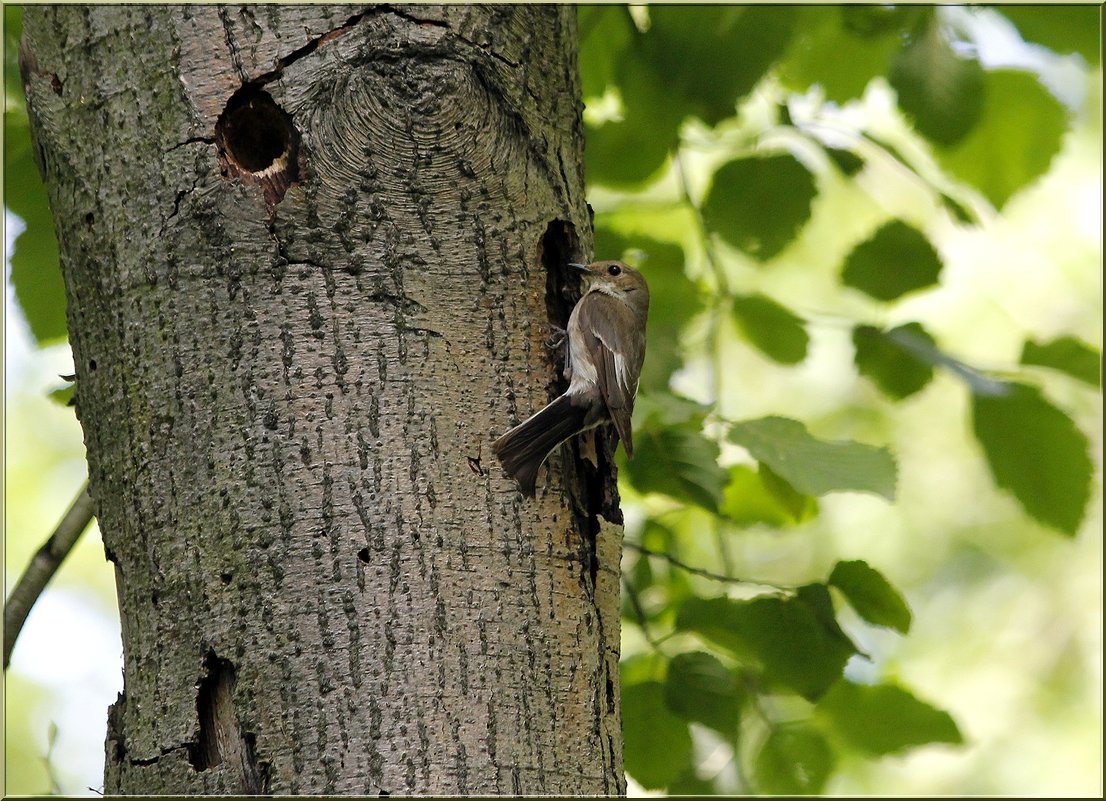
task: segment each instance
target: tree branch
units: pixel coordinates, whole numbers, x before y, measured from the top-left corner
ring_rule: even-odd
[[[31,609],[46,586],[93,518],[93,506],[86,481],[60,523],[47,541],[40,547],[16,585],[4,606],[4,645],[3,662],[4,670],[8,668],[14,644]]]
[[[713,572],[687,564],[670,554],[665,552],[654,551],[630,541],[624,541],[624,547],[642,554],[647,557],[663,559],[673,566],[694,575],[700,576],[715,581],[727,583],[769,587],[783,591],[789,591],[795,589],[793,587],[765,582],[749,580]]]

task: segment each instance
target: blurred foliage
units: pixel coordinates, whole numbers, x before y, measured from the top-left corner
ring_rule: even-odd
[[[3,174],[5,206],[27,224],[24,232],[17,237],[11,260],[11,281],[34,337],[41,345],[64,340],[67,334],[64,288],[58,262],[58,247],[46,190],[34,157],[17,60],[22,10],[19,6],[5,5],[4,10],[5,104],[4,115]]]
[[[957,465],[965,477],[981,472],[1043,528],[1009,536],[1008,550],[991,555],[974,543],[959,555],[958,570],[984,576],[1015,549],[1037,553],[1049,529],[1072,538],[1087,524],[1089,499],[1098,496],[1088,436],[1073,419],[1100,385],[1101,353],[1073,327],[1044,337],[1023,332],[1007,363],[974,366],[975,337],[948,336],[947,309],[928,302],[949,281],[947,242],[997,226],[1017,200],[1049,173],[1078,116],[1035,71],[983,62],[972,14],[1006,19],[1031,46],[1075,59],[1085,75],[1100,68],[1099,6],[1007,6],[989,10],[915,6],[697,7],[580,6],[580,60],[587,129],[586,167],[595,218],[596,254],[640,265],[650,283],[649,351],[634,417],[636,458],[619,462],[628,515],[623,623],[630,646],[622,667],[626,771],[642,787],[678,793],[820,794],[849,766],[930,746],[960,747],[968,738],[937,697],[923,701],[868,649],[904,634],[905,653],[920,629],[938,629],[942,640],[961,624],[990,630],[989,604],[966,609],[957,584],[947,597],[933,589],[941,620],[923,621],[875,557],[845,558],[831,540],[810,543],[822,561],[793,569],[803,577],[791,584],[775,578],[785,536],[811,539],[832,529],[827,510],[842,493],[867,493],[876,505],[919,491],[886,444],[887,422],[960,392],[960,418],[935,424],[918,414],[917,437],[899,445],[912,451],[967,441],[975,462]],[[21,10],[5,5],[5,204],[27,224],[15,243],[11,272],[16,298],[38,344],[65,337],[65,302],[53,226],[30,140],[16,59]],[[8,790],[42,792],[53,782],[25,728],[32,710],[19,708],[7,731],[8,764],[35,767]],[[844,331],[836,374],[857,379],[846,392],[821,399],[801,383],[828,331]],[[781,404],[796,387],[820,413],[805,421],[777,414],[733,420],[725,410]],[[738,369],[752,353],[768,359],[783,388],[748,383]],[[937,519],[971,527],[979,513],[926,497]],[[1043,684],[1058,694],[1075,681],[1060,658]],[[10,676],[8,698],[28,708],[34,688]],[[829,196],[849,198],[847,211],[826,212]],[[980,264],[979,293],[997,273]],[[792,305],[787,287],[803,287],[803,305]],[[814,266],[827,253],[837,260],[832,271]],[[916,562],[935,558],[921,542]],[[894,108],[877,114],[884,96]]]
[[[644,634],[646,653],[627,656],[623,675],[627,771],[641,787],[679,792],[821,794],[841,765],[933,745],[962,746],[965,738],[954,718],[891,677],[857,681],[871,657],[855,644],[881,630],[907,636],[915,619],[906,597],[869,559],[837,559],[824,580],[788,585],[757,577],[757,547],[739,543],[753,532],[815,529],[827,494],[866,492],[890,502],[900,494],[898,462],[872,425],[850,426],[867,441],[831,438],[833,412],[810,423],[781,415],[732,420],[727,389],[755,396],[730,365],[742,348],[754,350],[784,369],[804,370],[826,325],[849,331],[853,362],[840,361],[839,372],[854,370],[879,393],[866,395],[867,420],[934,392],[968,394],[967,413],[957,422],[1000,491],[1009,492],[1028,516],[1069,537],[1086,521],[1094,471],[1088,439],[1059,401],[1099,384],[1099,350],[1071,333],[1044,343],[1025,336],[1020,362],[974,367],[968,343],[944,339],[930,314],[909,315],[946,284],[949,232],[981,229],[1049,171],[1076,119],[1039,73],[984,62],[970,11],[918,6],[717,7],[711,8],[580,6],[579,24],[587,126],[586,168],[595,216],[597,258],[624,258],[642,269],[652,288],[649,352],[635,415],[635,459],[621,461],[624,495],[641,522],[627,528],[625,627]],[[1097,10],[1018,7],[1008,18],[1026,39],[1097,65]],[[814,246],[841,254],[833,275],[807,270],[837,320],[789,304],[785,293],[763,290],[772,271],[789,269],[802,281],[795,254]],[[852,182],[861,211],[856,224],[820,222],[827,195]],[[897,122],[880,124],[864,113],[875,90],[897,104]],[[880,186],[888,174],[910,181],[912,200],[896,203]],[[729,752],[728,769],[704,769],[703,741]],[[1051,372],[1077,378],[1057,394],[1040,379]],[[683,553],[706,554],[705,542],[716,542],[717,555],[693,565]],[[837,411],[837,420],[860,419],[856,407]],[[739,571],[733,552],[748,556]]]

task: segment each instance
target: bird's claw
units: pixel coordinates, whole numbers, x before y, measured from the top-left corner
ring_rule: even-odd
[[[562,348],[566,342],[567,336],[566,330],[554,325],[549,325],[550,333],[545,342],[545,346],[550,350],[556,351]]]

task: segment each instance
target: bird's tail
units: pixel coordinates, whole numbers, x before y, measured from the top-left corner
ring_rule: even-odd
[[[562,395],[535,414],[500,437],[492,445],[493,453],[498,457],[505,471],[518,482],[523,493],[530,497],[534,497],[538,470],[550,452],[558,445],[584,428],[588,408],[586,404],[574,405],[570,396]]]

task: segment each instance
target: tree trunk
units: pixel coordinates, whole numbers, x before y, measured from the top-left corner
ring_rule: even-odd
[[[607,794],[623,792],[618,682],[620,524],[609,437],[601,443],[598,470],[568,447],[550,459],[536,501],[526,501],[490,457],[489,441],[547,402],[563,386],[558,355],[543,343],[570,310],[564,262],[589,256],[591,236],[582,178],[582,128],[573,7],[29,6],[22,57],[37,152],[55,210],[91,487],[108,557],[116,566],[124,648],[124,691],[109,713],[105,793]]]

